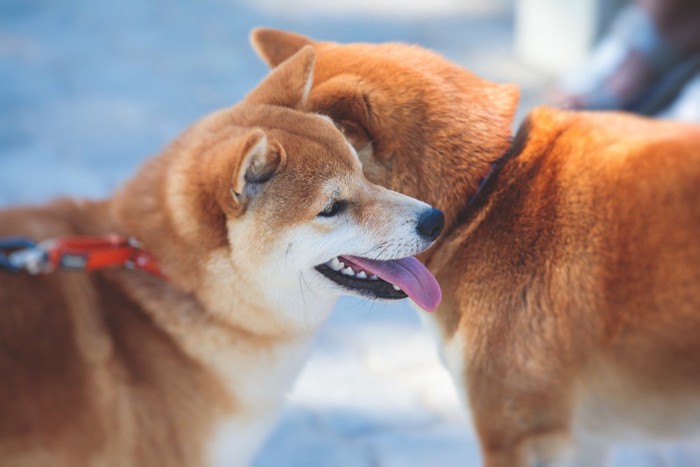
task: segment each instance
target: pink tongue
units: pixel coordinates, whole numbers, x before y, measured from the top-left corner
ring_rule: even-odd
[[[368,272],[377,276],[386,281],[399,287],[419,306],[423,309],[430,312],[435,311],[441,300],[441,290],[435,278],[417,259],[410,257],[397,260],[380,261],[351,256],[344,256],[351,262]]]

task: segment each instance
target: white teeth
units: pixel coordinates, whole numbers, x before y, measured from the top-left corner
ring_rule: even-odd
[[[392,283],[392,285],[394,289],[394,290],[399,291],[401,291],[400,287],[396,286],[398,285],[393,285]]]
[[[344,267],[344,263],[340,262],[337,257],[336,257],[325,264],[335,271],[339,271],[343,269]]]
[[[338,257],[334,257],[334,258],[326,262],[325,265],[331,268],[331,269],[344,275],[358,277],[356,278],[362,279],[379,280],[378,276],[374,274],[368,275],[367,271],[360,270],[356,272],[349,266],[346,267],[344,262],[341,262]],[[400,290],[395,286],[396,290]]]
[[[343,261],[338,261],[338,258],[333,258],[333,259],[327,262],[328,267],[335,271],[339,271],[345,267],[345,263],[341,262]]]

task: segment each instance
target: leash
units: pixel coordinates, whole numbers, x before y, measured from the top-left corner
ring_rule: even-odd
[[[48,273],[58,270],[92,271],[115,267],[125,267],[129,269],[141,270],[159,277],[164,277],[153,257],[143,250],[141,244],[132,237],[121,237],[117,235],[105,236],[72,236],[58,237],[37,243],[30,239],[20,236],[0,238],[0,268],[13,272],[25,271],[33,275]]]

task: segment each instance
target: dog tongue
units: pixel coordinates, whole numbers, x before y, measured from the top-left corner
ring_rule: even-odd
[[[351,256],[347,256],[347,259],[369,273],[374,274],[384,280],[399,287],[419,306],[423,309],[430,312],[435,311],[441,300],[441,290],[435,278],[417,259],[410,257],[397,260],[381,261]]]

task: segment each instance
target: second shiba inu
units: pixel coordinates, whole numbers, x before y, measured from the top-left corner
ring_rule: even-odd
[[[168,149],[145,165],[112,199],[96,202],[61,200],[43,207],[17,208],[0,212],[0,237],[23,235],[37,241],[68,235],[133,237],[140,241],[165,277],[118,269],[86,273],[58,271],[38,276],[0,271],[0,464],[4,466],[245,466],[273,422],[285,394],[302,366],[314,334],[340,294],[353,293],[384,300],[409,296],[429,311],[438,305],[441,293],[432,275],[411,256],[427,249],[439,235],[444,216],[428,205],[372,184],[364,178],[358,156],[328,118],[302,110],[311,84],[315,52],[307,47],[279,67],[240,104],[207,117],[180,136]]]
[[[446,213],[445,232],[436,246],[421,257],[443,286],[444,302],[433,315],[420,314],[435,331],[448,367],[466,403],[470,406],[486,466],[562,465],[603,466],[609,444],[636,437],[668,438],[694,434],[700,430],[700,126],[658,122],[621,114],[576,113],[542,108],[531,112],[511,143],[511,124],[517,101],[517,89],[485,81],[427,50],[402,44],[340,44],[316,41],[294,33],[265,29],[253,32],[253,42],[260,55],[273,67],[302,47],[313,46],[318,56],[307,108],[330,115],[360,153],[366,175],[373,181],[435,205]]]

